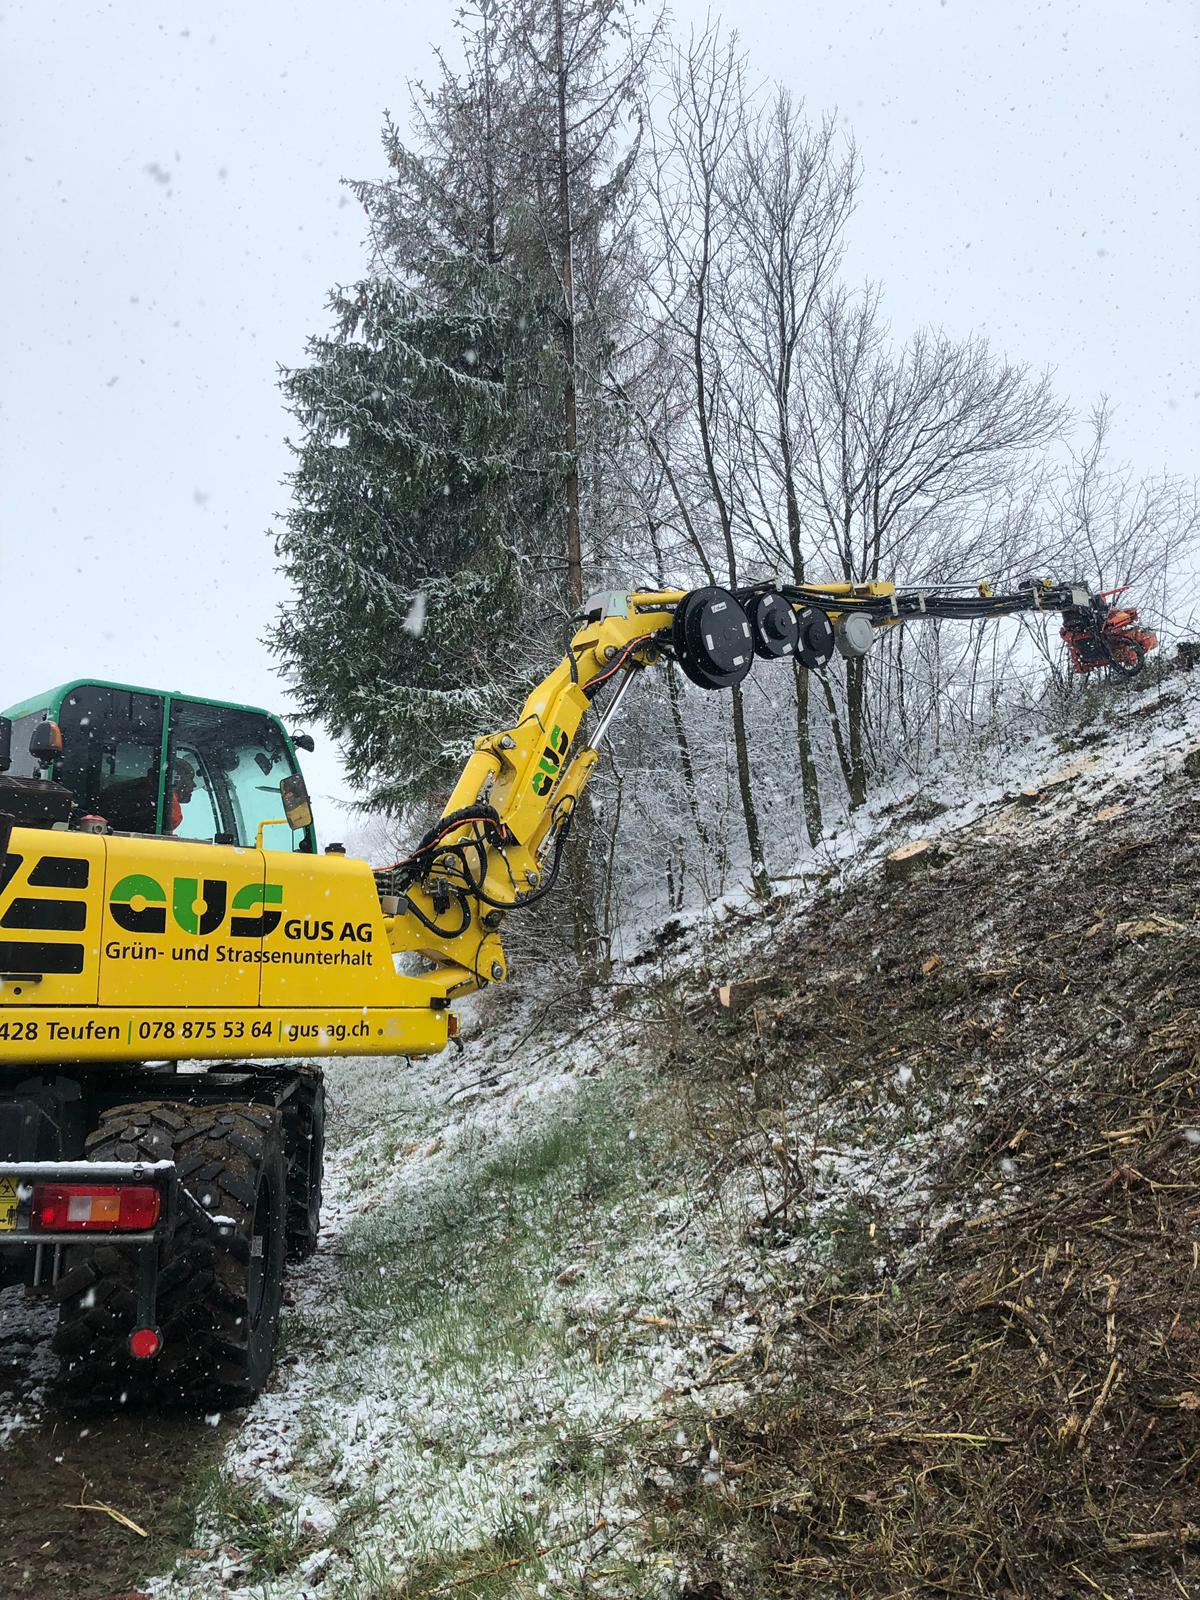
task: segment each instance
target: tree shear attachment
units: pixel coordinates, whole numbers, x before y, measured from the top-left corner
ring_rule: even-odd
[[[1153,631],[1139,625],[1139,612],[1136,608],[1114,606],[1111,601],[1125,590],[1128,585],[1092,596],[1090,604],[1064,609],[1061,635],[1067,646],[1074,672],[1084,674],[1099,669],[1109,669],[1126,676],[1132,676],[1141,670],[1147,653],[1157,647],[1158,637]]]

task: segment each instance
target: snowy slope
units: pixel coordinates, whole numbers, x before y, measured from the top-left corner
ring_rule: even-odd
[[[273,1389],[251,1410],[227,1461],[227,1478],[265,1501],[293,1541],[295,1560],[271,1580],[238,1540],[235,1492],[208,1514],[202,1539],[213,1554],[155,1584],[159,1598],[366,1595],[411,1576],[415,1592],[436,1592],[519,1555],[516,1594],[587,1569],[599,1589],[623,1594],[637,1558],[642,1516],[636,1504],[637,1441],[675,1420],[689,1391],[695,1416],[735,1401],[719,1369],[762,1332],[761,1253],[742,1241],[770,1174],[736,1165],[714,1182],[656,1152],[654,1083],[633,1066],[656,1048],[630,1014],[603,1003],[571,1028],[539,1018],[532,1000],[495,1031],[483,1001],[467,1026],[467,1054],[416,1068],[400,1063],[334,1066],[331,1078],[338,1111],[322,1250],[297,1282],[288,1355]],[[1154,692],[1132,702],[1121,726],[1064,755],[1050,738],[1036,740],[998,782],[948,773],[936,790],[938,839],[1030,837],[1060,829],[1077,784],[1087,787],[1086,818],[1072,822],[1080,849],[1099,814],[1161,784],[1200,740],[1200,712],[1192,696]],[[882,796],[800,871],[768,917],[750,915],[740,895],[683,919],[672,946],[655,953],[653,981],[689,979],[696,992],[767,964],[778,924],[802,914],[817,874],[833,875],[830,893],[872,871],[881,854],[924,830],[904,821],[903,796]],[[602,1120],[635,1150],[634,1176],[541,1251],[542,1208],[570,1198],[534,1181],[506,1217],[502,1235],[446,1223],[463,1194],[496,1197],[478,1174],[578,1120]],[[826,1212],[873,1195],[897,1211],[923,1204],[926,1164],[956,1133],[949,1124],[914,1129],[884,1152],[817,1144],[811,1153]],[[458,1302],[497,1292],[475,1255],[508,1247],[532,1337],[489,1339],[489,1313]],[[414,1296],[407,1326],[388,1285],[410,1259],[394,1239],[414,1241],[413,1271],[428,1271],[430,1237],[450,1263],[431,1301]],[[563,1464],[564,1440],[600,1442],[601,1466],[581,1472]],[[702,1433],[675,1441],[719,1487],[721,1461],[706,1459]],[[771,1258],[804,1278],[803,1242]],[[645,959],[619,975],[624,984],[645,982]],[[362,1274],[379,1274],[378,1298],[362,1294]],[[663,1593],[674,1592],[680,1575],[662,1567]],[[1013,804],[1017,791],[1035,784],[1042,793]],[[458,1323],[466,1347],[446,1331]]]
[[[271,1388],[248,1413],[202,1508],[193,1553],[150,1586],[158,1600],[289,1600],[460,1592],[480,1575],[504,1573],[504,1593],[540,1595],[586,1571],[594,1593],[677,1594],[689,1569],[655,1547],[649,1570],[642,1486],[651,1447],[720,1495],[736,1496],[704,1419],[736,1407],[744,1390],[743,1353],[784,1325],[820,1255],[820,1223],[850,1202],[886,1205],[896,1217],[928,1207],[928,1168],[975,1110],[968,1102],[938,1122],[908,1115],[904,1066],[897,1069],[890,1112],[904,1136],[863,1145],[828,1134],[805,1147],[815,1177],[811,1235],[764,1253],[749,1224],[772,1205],[783,1172],[752,1150],[705,1159],[674,1124],[686,1116],[687,1089],[666,1070],[673,1021],[720,982],[769,971],[781,928],[795,936],[816,893],[834,897],[878,870],[880,857],[911,837],[935,836],[949,847],[1054,838],[1061,854],[1083,851],[1114,809],[1155,804],[1158,788],[1200,744],[1200,707],[1184,677],[1126,702],[1119,727],[1034,740],[999,774],[946,772],[919,795],[920,824],[911,792],[882,793],[822,848],[795,863],[765,914],[740,893],[679,918],[666,940],[632,928],[614,992],[580,1015],[531,991],[514,1009],[482,996],[464,1015],[465,1052],[422,1064],[388,1061],[334,1063],[328,1075],[333,1103],[322,1246],[295,1275],[280,1366]]]

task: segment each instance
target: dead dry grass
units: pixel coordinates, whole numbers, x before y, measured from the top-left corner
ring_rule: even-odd
[[[791,984],[734,1020],[705,1005],[677,1030],[676,1056],[702,1083],[694,1110],[715,1167],[774,1169],[758,1222],[766,1255],[808,1237],[828,1253],[815,1275],[783,1267],[776,1276],[787,1315],[740,1365],[752,1397],[712,1423],[721,1484],[688,1483],[663,1451],[658,1473],[676,1471],[671,1518],[688,1526],[698,1597],[805,1596],[1185,1597],[1200,1593],[1200,925],[1197,921],[1200,809],[1183,777],[1129,795],[1123,813],[1097,824],[1083,788],[1063,803],[1059,824],[1010,835],[1003,848],[966,837],[946,864],[915,885],[873,881],[819,906],[803,926],[780,924],[774,966]],[[932,1151],[918,1200],[893,1209],[879,1192],[835,1214],[821,1207],[819,1150],[826,1141],[877,1151],[881,1173],[907,1140]]]

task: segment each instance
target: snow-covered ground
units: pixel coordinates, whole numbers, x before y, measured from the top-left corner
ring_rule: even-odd
[[[225,1481],[197,1538],[213,1552],[154,1585],[156,1596],[335,1596],[376,1593],[383,1581],[477,1565],[484,1570],[515,1546],[545,1583],[558,1567],[617,1566],[635,1555],[640,1512],[631,1500],[631,1444],[639,1428],[653,1427],[662,1401],[711,1383],[713,1365],[757,1332],[725,1305],[738,1229],[730,1227],[724,1256],[683,1192],[654,1173],[660,1142],[628,1069],[635,1029],[601,1015],[576,1032],[531,1027],[532,1005],[459,1058],[419,1066],[392,1061],[334,1066],[330,1078],[336,1118],[321,1249],[297,1278],[283,1361],[272,1389],[252,1408],[226,1462]],[[261,1566],[238,1540],[238,1485],[265,1502],[295,1548],[295,1566],[265,1586]],[[478,1016],[466,1031],[485,1036]]]
[[[338,1110],[322,1250],[298,1280],[284,1363],[273,1389],[252,1410],[226,1461],[226,1484],[201,1523],[208,1559],[183,1566],[153,1588],[158,1599],[339,1596],[452,1590],[477,1574],[506,1571],[514,1594],[553,1592],[555,1579],[588,1573],[594,1592],[645,1593],[635,1444],[691,1419],[673,1440],[679,1462],[721,1484],[721,1461],[706,1459],[704,1412],[734,1401],[720,1368],[762,1333],[764,1265],[744,1226],[777,1175],[756,1159],[725,1175],[716,1191],[670,1149],[653,1080],[654,1042],[629,1010],[546,1018],[533,998],[500,1026],[483,1000],[466,1022],[466,1054],[429,1064],[335,1065],[330,1076]],[[921,792],[943,809],[924,827],[909,820],[912,789],[881,794],[783,886],[799,911],[814,881],[824,878],[835,892],[908,837],[1051,827],[1075,780],[1086,777],[1089,815],[1178,765],[1200,736],[1196,698],[1176,691],[1169,706],[1157,690],[1129,700],[1119,727],[1071,752],[1051,737],[1033,739],[1000,775],[949,769]],[[901,1143],[864,1150],[833,1139],[811,1150],[823,1210],[884,1197],[893,1215],[925,1203],[924,1172],[954,1128],[912,1126]],[[700,966],[725,979],[763,968],[775,924],[746,916],[743,893],[681,916],[682,935],[653,961],[654,980],[687,980]],[[237,1536],[239,1491],[265,1501],[256,1514],[289,1531],[288,1569],[271,1580]],[[578,1215],[581,1164],[597,1163],[612,1179]],[[814,1238],[773,1253],[771,1272],[789,1265],[800,1284]],[[657,1555],[662,1592],[677,1589],[679,1576]],[[1035,804],[1005,804],[1036,784],[1043,792]],[[636,983],[645,961],[620,974]]]
[[[767,970],[781,918],[795,924],[818,885],[835,894],[908,838],[996,837],[1058,826],[1076,781],[1086,779],[1087,814],[1073,820],[1082,844],[1100,814],[1179,766],[1200,739],[1200,708],[1189,678],[1181,676],[1124,704],[1120,724],[1097,735],[1033,739],[997,773],[948,768],[920,788],[927,822],[913,822],[913,787],[882,793],[821,849],[791,865],[770,914],[753,916],[742,891],[677,918],[678,933],[647,956],[651,927],[629,927],[619,989],[575,1015],[531,989],[515,1007],[482,996],[464,1011],[464,1051],[427,1062],[334,1062],[329,1070],[332,1113],[321,1249],[293,1278],[279,1367],[270,1389],[248,1413],[202,1505],[192,1553],[149,1586],[157,1600],[326,1600],[459,1592],[479,1575],[504,1574],[503,1594],[536,1597],[586,1573],[593,1594],[678,1593],[682,1574],[647,1535],[639,1493],[649,1445],[719,1493],[737,1494],[706,1434],[705,1416],[736,1404],[738,1356],[787,1320],[788,1297],[775,1292],[781,1270],[800,1294],[807,1265],[817,1266],[820,1218],[852,1202],[887,1203],[894,1215],[925,1205],[927,1168],[954,1130],[952,1118],[929,1124],[906,1112],[903,1068],[893,1088],[905,1139],[862,1146],[832,1130],[807,1148],[816,1181],[811,1234],[765,1253],[746,1224],[768,1204],[785,1165],[755,1146],[738,1162],[707,1167],[693,1127],[685,1139],[686,1086],[659,1070],[664,1022],[628,996],[628,986],[673,986],[679,1005],[720,982]],[[0,1425],[0,1440],[37,1406],[36,1385]],[[1036,803],[1008,803],[1029,786],[1042,788]],[[39,1344],[38,1385],[53,1365]]]

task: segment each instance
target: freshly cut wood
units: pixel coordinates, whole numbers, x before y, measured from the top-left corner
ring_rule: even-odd
[[[1082,766],[1077,764],[1076,768],[1056,773],[1035,784],[1023,788],[1017,796],[1018,804],[1025,806],[1035,806],[1052,797],[1058,792],[1071,786],[1082,773]]]
[[[779,987],[782,980],[774,975],[765,975],[749,979],[724,984],[719,987],[718,996],[720,1006],[733,1014],[738,1014],[766,993]]]
[[[928,870],[938,863],[940,847],[937,841],[922,839],[908,842],[887,855],[884,865],[885,876],[890,879],[904,879]]]
[[[1185,924],[1158,912],[1145,919],[1132,919],[1120,922],[1116,926],[1115,931],[1117,938],[1135,940],[1143,937],[1168,936],[1187,931]]]

